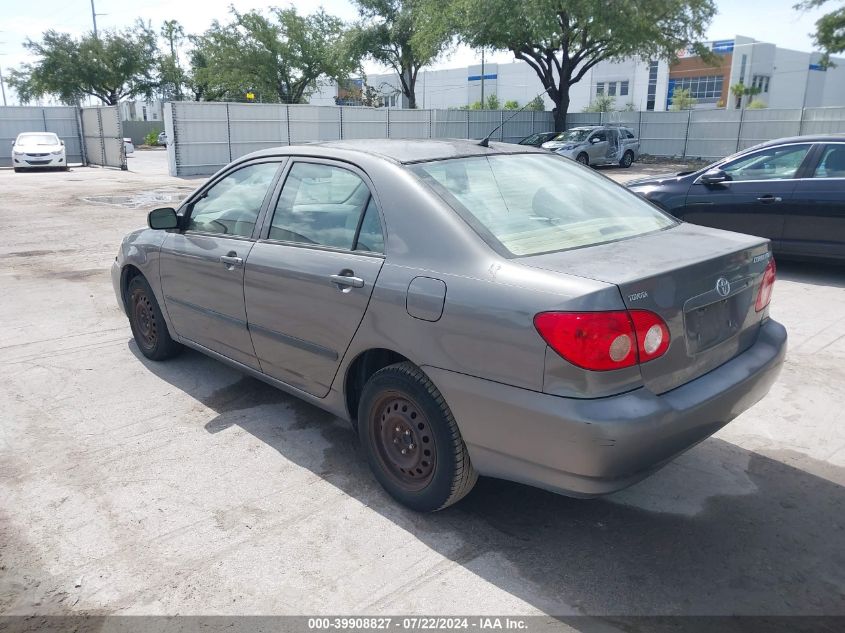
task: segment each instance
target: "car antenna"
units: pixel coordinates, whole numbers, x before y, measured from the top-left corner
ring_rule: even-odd
[[[478,145],[484,147],[489,147],[489,140],[492,135],[518,114],[526,108],[537,98],[545,94],[549,91],[550,87],[547,88],[537,95],[533,99],[517,110],[509,117],[488,133],[486,137],[479,142]]]

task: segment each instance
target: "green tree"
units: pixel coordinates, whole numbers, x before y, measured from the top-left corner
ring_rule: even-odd
[[[519,104],[517,100],[506,100],[503,107],[506,110],[517,110],[520,108]]]
[[[845,2],[841,6],[822,16],[816,23],[816,32],[814,36],[814,43],[824,52],[821,61],[823,66],[833,65],[830,60],[831,55],[845,52]],[[819,7],[827,4],[828,0],[805,0],[794,6],[798,10],[806,10]]]
[[[318,77],[327,77],[342,82],[357,66],[350,58],[344,42],[345,32],[343,22],[321,10],[307,16],[300,16],[295,9],[271,8],[268,16],[256,10],[241,13],[231,6],[232,20],[226,25],[214,20],[210,29],[200,36],[193,38],[195,48],[191,55],[192,69],[191,85],[196,97],[208,100],[243,99],[247,91],[259,94],[264,102],[300,103],[314,90]]]
[[[762,100],[754,99],[747,105],[747,109],[763,109],[767,108],[767,104]]]
[[[425,15],[422,10],[426,0],[355,0],[362,20],[350,32],[351,53],[356,57],[366,56],[379,63],[390,67],[398,74],[402,94],[406,97],[409,108],[417,108],[415,89],[419,70],[434,61],[450,44],[452,37],[447,29],[430,26],[423,33],[420,28]]]
[[[490,93],[487,98],[484,105],[485,109],[496,110],[500,109],[500,103],[498,97],[495,93]]]
[[[538,95],[531,100],[526,108],[527,110],[540,111],[545,111],[545,103],[543,99],[542,95]]]
[[[738,109],[742,107],[743,101],[743,97],[747,97],[752,98],[761,92],[760,87],[751,86],[747,86],[742,82],[738,82],[730,87],[730,92],[735,96],[735,108]]]
[[[583,112],[590,112],[594,113],[599,112],[612,112],[615,108],[615,101],[614,97],[604,94],[598,94],[595,98],[588,106],[583,109]]]
[[[473,48],[485,47],[511,51],[517,59],[524,61],[533,68],[554,104],[556,129],[563,130],[570,101],[570,89],[599,62],[638,55],[646,59],[673,59],[677,51],[692,45],[697,52],[710,59],[713,55],[695,43],[703,38],[716,9],[714,0],[615,0],[611,3],[592,0],[521,0],[516,11],[512,0],[450,0],[444,8],[442,0],[428,0],[429,16],[426,22],[433,31],[441,30],[443,24],[451,25],[461,41]]]
[[[165,100],[182,100],[183,89],[187,79],[186,75],[180,64],[178,53],[179,44],[185,39],[184,29],[177,20],[168,20],[163,23],[160,33],[167,43],[167,50],[159,59],[159,83],[162,96]]]
[[[672,95],[672,100],[670,110],[674,111],[691,110],[697,103],[697,98],[692,97],[689,89],[681,88],[675,88]]]
[[[149,26],[139,20],[133,27],[120,31],[102,31],[96,39],[91,33],[78,39],[51,29],[45,32],[40,41],[27,40],[24,47],[38,59],[10,72],[8,82],[16,91],[21,102],[25,103],[49,95],[55,95],[62,103],[73,104],[88,96],[96,98],[106,105],[114,105],[124,98],[140,97],[151,98],[157,85],[156,71],[157,63],[156,36]]]

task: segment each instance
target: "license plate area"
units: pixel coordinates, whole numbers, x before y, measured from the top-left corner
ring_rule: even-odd
[[[687,310],[684,314],[687,345],[689,353],[693,355],[707,350],[733,337],[742,330],[747,317],[750,306],[751,295],[750,288],[729,297],[714,302]]]

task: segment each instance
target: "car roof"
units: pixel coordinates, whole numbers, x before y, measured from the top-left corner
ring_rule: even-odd
[[[403,164],[477,156],[531,153],[547,154],[546,150],[510,143],[490,142],[488,147],[479,145],[479,140],[453,139],[357,139],[350,140],[319,142],[296,146],[286,146],[259,151],[243,157],[244,159],[283,154],[321,155],[328,158],[348,156],[349,152],[368,154]]]
[[[744,152],[753,149],[758,149],[777,145],[795,143],[802,143],[845,142],[845,133],[829,133],[831,134],[810,135],[786,137],[767,141],[749,148]]]

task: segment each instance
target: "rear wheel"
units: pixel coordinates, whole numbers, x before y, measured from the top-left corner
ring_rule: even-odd
[[[576,161],[584,165],[589,165],[589,159],[587,154],[582,152],[576,157]]]
[[[620,166],[626,168],[630,168],[634,160],[633,152],[629,151],[626,151],[623,156],[620,162]]]
[[[17,167],[14,167],[14,173],[20,173],[21,171],[22,170]]]
[[[156,300],[153,292],[145,278],[139,275],[131,280],[127,288],[127,298],[126,303],[131,327],[135,341],[143,355],[152,360],[165,360],[178,354],[183,347],[171,338],[168,329]]]
[[[476,483],[477,475],[452,414],[439,391],[422,371],[410,362],[404,362],[384,368],[373,375],[364,387],[358,410],[358,429],[360,440],[370,466],[379,483],[399,502],[417,511],[428,512],[443,509],[464,497]]]

